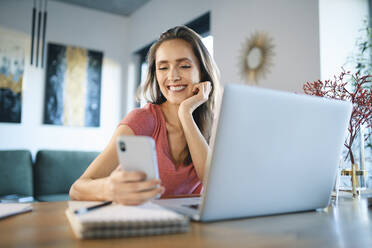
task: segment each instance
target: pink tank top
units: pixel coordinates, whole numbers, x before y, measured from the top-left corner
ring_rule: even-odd
[[[191,194],[200,194],[202,187],[202,185],[196,173],[196,171],[192,163],[188,165],[178,165],[176,166],[172,160],[167,135],[166,124],[165,119],[159,105],[149,103],[142,108],[135,109],[128,114],[120,123],[122,125],[128,125],[136,135],[147,136],[154,138],[156,145],[159,173],[162,184],[166,189],[163,196]]]

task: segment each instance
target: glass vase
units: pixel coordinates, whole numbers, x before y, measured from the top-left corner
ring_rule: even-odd
[[[365,139],[363,126],[357,134],[353,142],[352,149],[353,154],[354,158],[354,164],[352,163],[348,149],[344,147],[341,158],[339,169],[338,189],[342,191],[346,191],[352,193],[354,197],[358,196],[361,192],[367,190],[367,170],[365,160],[365,146],[364,141]]]

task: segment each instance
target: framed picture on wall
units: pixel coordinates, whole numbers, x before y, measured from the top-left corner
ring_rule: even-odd
[[[26,52],[29,41],[27,35],[4,28],[0,27],[0,122],[17,123],[21,123],[22,99],[22,94],[25,66]]]
[[[44,124],[87,127],[100,127],[100,122],[101,77],[102,71],[103,52],[95,51],[83,48],[53,43],[48,43],[47,52],[45,100],[44,107]]]

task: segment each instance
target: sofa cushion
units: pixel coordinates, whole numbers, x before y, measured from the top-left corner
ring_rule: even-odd
[[[42,202],[52,202],[65,201],[69,201],[70,199],[69,194],[50,194],[46,195],[43,195],[36,197],[36,200]]]
[[[4,150],[0,152],[0,195],[21,194],[19,195],[33,196],[33,187],[32,164],[32,159],[30,151],[26,150]]]
[[[70,188],[76,179],[80,177],[85,170],[99,153],[97,152],[74,151],[48,150],[41,150],[37,153],[34,168],[34,193],[37,199],[41,199],[41,196],[56,194],[68,194]]]

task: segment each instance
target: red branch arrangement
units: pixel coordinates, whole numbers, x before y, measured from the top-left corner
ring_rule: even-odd
[[[353,107],[348,128],[349,134],[344,144],[348,151],[345,161],[350,154],[350,160],[353,165],[354,163],[354,156],[352,150],[352,144],[362,125],[366,126],[366,130],[372,126],[372,107],[371,84],[372,75],[359,76],[359,73],[352,74],[343,70],[339,76],[334,76],[334,80],[326,80],[323,82],[319,80],[311,83],[307,82],[303,87],[305,94],[340,100],[349,101],[353,104]],[[353,84],[349,83],[345,78],[352,78]],[[367,140],[371,133],[369,133],[366,138]]]

